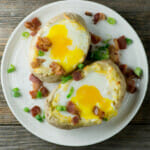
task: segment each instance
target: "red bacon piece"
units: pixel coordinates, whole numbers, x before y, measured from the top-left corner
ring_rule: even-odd
[[[37,83],[41,85],[42,85],[42,81],[38,78],[32,74],[30,74],[29,79],[32,83]]]
[[[40,90],[42,94],[43,97],[47,97],[49,94],[49,92],[47,88],[43,86],[42,86]]]
[[[117,39],[117,40],[119,47],[120,50],[126,49],[127,45],[127,43],[125,37],[126,36],[122,36]]]
[[[81,80],[83,78],[83,74],[81,70],[78,70],[72,73],[72,75],[74,80],[77,81]]]
[[[100,42],[101,41],[101,37],[98,36],[92,33],[90,33],[91,35],[91,40],[93,44],[96,44]]]
[[[35,90],[31,90],[33,91],[29,91],[30,96],[31,94],[32,99],[35,99],[37,96],[37,91]]]
[[[95,14],[93,19],[93,23],[96,24],[101,20],[105,20],[106,18],[105,14],[99,12]]]
[[[34,36],[37,32],[39,29],[41,25],[41,24],[40,20],[36,17],[34,18],[30,21],[25,22],[24,25],[25,27],[32,31],[31,35]],[[33,35],[33,33],[34,33],[34,34]]]
[[[80,117],[78,116],[74,116],[72,119],[73,124],[75,125],[79,123]]]
[[[93,16],[93,14],[91,12],[87,11],[85,13],[86,16]]]
[[[127,91],[131,93],[137,92],[136,91],[137,89],[135,84],[135,80],[128,78],[127,81]]]
[[[77,114],[78,116],[79,112],[79,111],[75,104],[72,102],[70,101],[68,102],[66,107],[68,112],[72,114]]]
[[[31,112],[33,117],[34,117],[42,112],[41,111],[41,110],[39,106],[34,106],[33,108],[32,106]]]

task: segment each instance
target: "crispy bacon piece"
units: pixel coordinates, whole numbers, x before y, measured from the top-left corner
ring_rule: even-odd
[[[65,71],[62,66],[55,62],[52,62],[50,66],[50,68],[51,68],[53,73],[56,75],[64,75],[65,73]]]
[[[93,14],[91,12],[87,11],[85,13],[86,16],[93,16]]]
[[[117,49],[112,45],[110,45],[109,48],[110,58],[114,63],[119,64],[120,62],[119,57],[119,53]]]
[[[73,117],[72,120],[73,124],[75,125],[79,123],[80,117],[77,115]]]
[[[44,61],[45,63],[45,59],[40,59],[36,58],[32,63],[31,61],[31,66],[34,70],[34,68],[39,68]]]
[[[136,91],[137,89],[135,84],[135,80],[134,80],[130,78],[129,78],[125,81],[127,81],[127,91],[131,93],[137,92]]]
[[[34,106],[33,108],[32,106],[31,112],[33,117],[34,117],[42,112],[41,111],[41,110],[39,106]]]
[[[93,23],[96,24],[101,20],[106,20],[106,18],[105,14],[99,12],[95,14],[93,19]]]
[[[93,113],[101,118],[101,119],[104,118],[105,113],[98,108],[98,106],[94,106],[93,111]]]
[[[48,51],[49,48],[52,44],[48,37],[38,37],[38,39],[36,45],[37,48],[43,51]]]
[[[35,99],[37,96],[37,90],[33,90],[29,91],[30,96],[31,94],[32,99]]]
[[[43,86],[42,86],[40,90],[42,94],[42,97],[47,97],[49,94],[49,92],[47,88]]]
[[[70,100],[67,104],[66,109],[67,107],[67,110],[69,113],[79,115],[79,111],[75,104],[71,101]]]
[[[116,44],[114,45],[117,45],[117,42],[120,50],[126,49],[127,45],[126,41],[125,36],[122,36],[117,39],[115,39]]]
[[[83,78],[83,74],[81,70],[78,70],[72,73],[72,75],[74,80],[77,81],[81,80]]]
[[[42,81],[38,78],[32,74],[30,74],[29,79],[32,83],[37,83],[41,85],[42,85]]]
[[[101,37],[98,36],[92,33],[90,33],[91,35],[91,40],[93,44],[96,44],[100,42],[101,41]]]
[[[129,68],[128,67],[126,64],[123,64],[119,66],[120,69],[127,79],[128,78],[133,79],[133,78],[137,78],[137,77],[133,70]]]
[[[31,34],[33,36],[36,34],[39,29],[41,25],[41,24],[40,20],[36,17],[34,18],[29,22],[29,21],[24,23],[24,26],[32,31]],[[34,33],[34,34],[33,35],[33,33]]]

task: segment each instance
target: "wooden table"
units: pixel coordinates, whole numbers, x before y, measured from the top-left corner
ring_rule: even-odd
[[[81,149],[86,149],[84,150],[91,149],[96,150],[100,149],[103,150],[107,149],[122,150],[129,150],[133,149],[140,150],[150,150],[150,85],[149,87],[144,102],[138,113],[126,128],[121,131],[121,132],[110,139],[102,143],[86,147],[74,148],[59,146],[41,140],[30,133],[25,129],[19,123],[12,114],[6,103],[5,99],[2,92],[2,90],[0,87],[0,150],[26,149],[46,150],[46,149],[55,150],[62,149],[60,150]],[[124,17],[128,20],[128,22],[132,25],[139,35],[144,44],[147,55],[150,61],[150,0],[94,0],[116,10]],[[14,29],[22,19],[34,10],[48,3],[55,1],[56,0],[0,0],[0,58],[2,58],[3,51],[7,41],[10,35]]]

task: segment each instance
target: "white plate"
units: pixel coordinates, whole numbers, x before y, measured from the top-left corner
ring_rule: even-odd
[[[37,136],[44,140],[58,144],[62,145],[71,146],[79,146],[90,145],[96,143],[101,142],[111,137],[117,133],[124,128],[135,115],[140,107],[145,95],[147,87],[148,79],[148,65],[144,49],[142,44],[138,36],[132,27],[117,13],[111,9],[103,5],[87,1],[72,0],[70,1],[61,1],[49,4],[36,10],[28,16],[19,24],[10,37],[4,52],[1,69],[1,76],[3,91],[8,104],[11,110],[19,122],[27,129],[32,133]],[[23,109],[26,106],[31,107],[36,104],[41,106],[42,109],[45,100],[32,100],[28,93],[31,88],[31,84],[28,78],[30,73],[28,63],[28,58],[27,56],[31,37],[27,40],[22,38],[21,33],[26,30],[24,26],[24,22],[36,16],[39,17],[43,24],[47,22],[51,18],[56,15],[64,11],[68,11],[77,13],[81,15],[85,20],[90,31],[94,32],[104,38],[107,38],[107,34],[117,37],[124,35],[134,40],[134,43],[127,48],[126,50],[121,52],[121,62],[125,63],[131,67],[135,68],[137,65],[143,69],[144,74],[142,78],[138,83],[138,91],[134,94],[127,94],[119,111],[118,116],[114,118],[108,122],[103,123],[102,125],[71,130],[67,131],[67,130],[58,129],[50,125],[45,121],[44,123],[40,123],[29,114],[24,112]],[[88,10],[94,12],[104,12],[107,16],[114,17],[117,21],[117,25],[111,25],[104,21],[99,22],[96,26],[92,24],[91,18],[84,15],[84,12]],[[11,94],[11,89],[15,87],[19,87],[23,96],[19,98],[13,98]],[[7,69],[10,64],[14,64],[17,68],[16,72],[9,74],[7,73]],[[50,90],[54,88],[57,84],[45,84],[48,85]]]

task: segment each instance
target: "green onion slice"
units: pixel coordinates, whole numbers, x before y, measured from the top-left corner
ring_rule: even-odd
[[[42,98],[42,95],[41,91],[38,91],[37,94],[37,98]]]
[[[108,17],[107,20],[108,23],[113,25],[116,24],[116,20],[114,18],[110,17]]]
[[[11,64],[7,71],[9,73],[13,72],[17,69],[16,68],[15,66]]]
[[[128,46],[129,45],[133,43],[132,39],[126,38],[126,42]]]
[[[135,74],[139,77],[141,77],[143,72],[141,68],[140,67],[136,67],[134,71]]]
[[[71,88],[68,95],[67,94],[67,98],[70,98],[72,95],[74,91],[74,87],[71,87]]]
[[[35,117],[39,122],[43,122],[43,120],[40,114],[36,115]]]
[[[30,112],[30,109],[27,107],[25,107],[24,110],[26,112]]]
[[[40,50],[38,52],[39,57],[40,56],[44,56],[44,52]]]
[[[61,111],[66,111],[66,106],[58,105],[56,106],[56,110]]]
[[[70,75],[66,76],[61,78],[61,83],[63,83],[63,84],[67,82],[67,81],[72,79],[72,76]]]
[[[22,35],[24,38],[28,38],[30,35],[30,33],[28,32],[23,32]]]
[[[79,64],[78,67],[79,69],[83,69],[84,68],[84,64]]]

